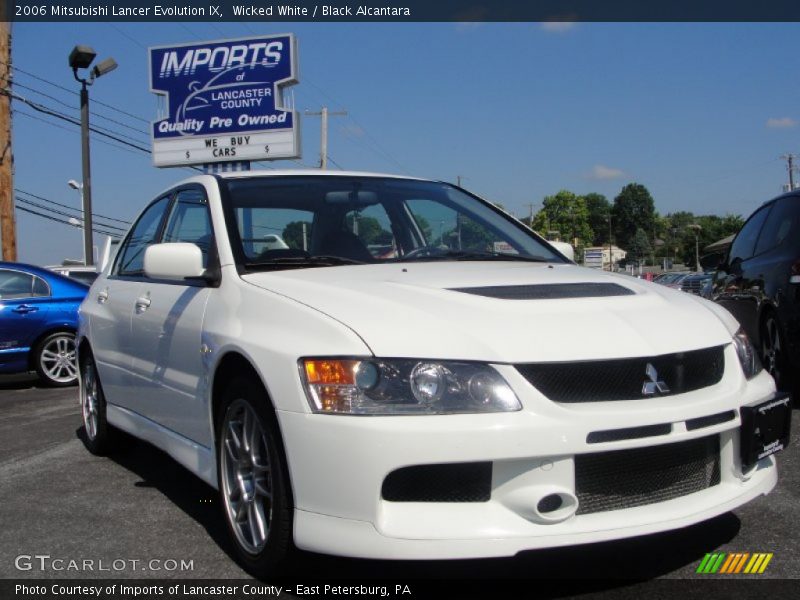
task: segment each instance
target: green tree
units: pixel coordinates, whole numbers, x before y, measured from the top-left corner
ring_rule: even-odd
[[[588,212],[588,222],[593,234],[592,245],[599,246],[608,244],[609,240],[609,233],[608,218],[611,211],[611,205],[604,195],[596,193],[590,193],[583,196]]]
[[[556,195],[544,197],[543,208],[534,216],[533,228],[546,237],[550,231],[558,231],[562,240],[575,245],[581,249],[593,242],[593,233],[589,223],[589,214],[585,199],[567,190],[561,190]]]
[[[617,245],[627,250],[631,250],[638,228],[652,237],[654,230],[656,215],[653,198],[645,186],[635,183],[630,183],[624,187],[614,201],[612,212],[612,223]]]
[[[359,216],[357,219],[357,235],[365,245],[378,244],[386,244],[391,242],[392,238],[392,233],[384,229],[376,218],[365,216]],[[353,230],[352,216],[347,216],[348,229]]]
[[[462,218],[461,223],[460,232],[462,249],[480,251],[491,251],[493,247],[494,238],[490,232],[470,219]]]
[[[310,243],[311,235],[311,222],[295,221],[287,224],[283,231],[281,236],[290,249],[303,249],[303,225],[306,225],[306,240],[307,244]]]
[[[647,234],[643,229],[639,228],[635,232],[631,245],[630,243],[629,252],[633,255],[633,259],[640,262],[645,260],[650,253],[652,248]]]

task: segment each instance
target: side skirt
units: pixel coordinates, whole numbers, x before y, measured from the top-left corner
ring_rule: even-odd
[[[139,414],[122,407],[107,403],[107,419],[110,424],[132,435],[153,445],[167,453],[179,463],[217,490],[217,481],[216,462],[213,450],[197,443]]]

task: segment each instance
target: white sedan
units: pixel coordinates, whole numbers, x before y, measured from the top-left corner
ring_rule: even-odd
[[[736,321],[716,304],[650,283],[580,267],[503,211],[448,183],[361,173],[268,171],[193,177],[164,192],[146,207],[81,306],[79,335],[80,393],[88,448],[99,455],[110,451],[118,428],[161,448],[219,491],[224,516],[242,564],[255,575],[272,573],[291,547],[349,556],[410,559],[506,556],[528,549],[595,542],[682,527],[721,514],[772,490],[777,479],[774,455],[788,440],[789,399],[779,394]],[[282,245],[263,244],[264,236],[280,236]]]

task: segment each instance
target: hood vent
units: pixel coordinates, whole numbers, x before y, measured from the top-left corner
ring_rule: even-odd
[[[593,283],[540,284],[534,285],[495,286],[462,288],[449,288],[453,291],[494,298],[510,300],[535,300],[604,297],[634,295],[635,291],[614,283]]]

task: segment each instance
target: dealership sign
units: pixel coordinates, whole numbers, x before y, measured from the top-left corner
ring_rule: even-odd
[[[299,157],[299,122],[295,111],[284,105],[283,88],[296,82],[296,44],[291,34],[269,36],[149,48],[150,91],[165,97],[165,109],[152,124],[153,163],[160,167],[222,162],[264,160]]]

